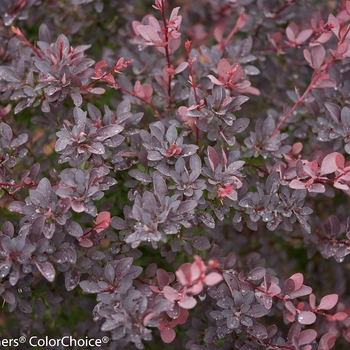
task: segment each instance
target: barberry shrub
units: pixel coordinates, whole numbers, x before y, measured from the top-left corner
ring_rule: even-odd
[[[0,204],[0,295],[4,301],[0,321],[1,335],[7,338],[35,335],[109,338],[106,349],[266,349],[311,350],[348,349],[350,340],[349,258],[350,248],[350,75],[350,0],[329,1],[261,0],[116,1],[66,0],[59,1],[5,0],[0,2]]]

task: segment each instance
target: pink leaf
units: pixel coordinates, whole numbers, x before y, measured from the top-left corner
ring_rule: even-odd
[[[320,45],[313,47],[311,50],[311,54],[312,62],[315,67],[319,69],[322,65],[325,58],[326,52],[323,46],[321,45]]]
[[[309,295],[311,292],[312,294],[312,288],[308,286],[304,285],[299,289],[293,292],[288,295],[293,299],[304,296]]]
[[[178,299],[178,292],[176,290],[169,286],[165,286],[163,289],[164,297],[168,300],[172,302],[173,302]]]
[[[111,217],[110,216],[110,212],[105,211],[99,213],[96,219],[96,224],[95,222],[94,230],[99,233],[100,232],[108,228],[110,224]]]
[[[177,68],[175,70],[176,74],[180,73],[181,72],[188,67],[188,62],[181,62]]]
[[[305,49],[304,48],[303,55],[304,53],[304,58],[305,58],[311,66],[312,63],[311,54],[309,50]]]
[[[311,308],[314,309],[315,309],[316,305],[316,296],[314,294],[310,294],[309,299],[309,303]]]
[[[189,309],[194,308],[197,303],[196,299],[195,298],[191,296],[192,297],[186,297],[186,299],[184,301],[178,302],[178,305],[183,308],[185,309]]]
[[[305,29],[307,30],[302,30],[298,35],[296,39],[296,44],[299,45],[303,44],[308,38],[312,35],[313,31],[312,29]]]
[[[299,180],[295,179],[293,180],[289,183],[289,187],[293,189],[305,189],[305,184]]]
[[[336,294],[331,294],[322,298],[318,307],[318,309],[329,310],[331,309],[337,304],[338,300],[338,295]]]
[[[350,0],[346,0],[346,11],[349,16],[350,16]]]
[[[218,64],[217,69],[218,74],[222,77],[226,77],[227,76],[227,72],[231,70],[231,66],[229,62],[225,59],[221,59]]]
[[[309,325],[314,323],[316,319],[316,315],[313,313],[309,311],[301,311],[298,316],[298,322],[304,325]]]
[[[332,349],[335,344],[336,340],[337,339],[335,335],[329,332],[329,333],[324,334],[320,340],[317,350],[328,350]]]
[[[301,273],[298,273],[294,274],[289,278],[294,281],[295,285],[295,287],[294,291],[295,291],[301,288],[303,284],[304,278],[304,277]]]
[[[299,345],[304,345],[309,344],[315,340],[317,336],[317,332],[315,330],[309,329],[308,329],[301,331],[301,332],[298,338],[299,341]]]
[[[222,281],[223,279],[222,275],[217,272],[211,272],[205,277],[204,281],[207,286],[213,286]]]
[[[221,82],[216,78],[212,75],[211,75],[206,76],[210,79],[213,84],[218,85],[225,85]]]
[[[287,37],[290,42],[295,43],[296,41],[296,37],[299,31],[299,30],[298,26],[294,23],[290,23],[287,27],[285,31],[285,33]]]
[[[337,152],[332,152],[334,153],[329,154],[323,159],[320,171],[321,175],[330,174],[334,172],[339,168],[344,168],[344,166],[345,160],[343,155]]]
[[[334,315],[329,317],[332,321],[342,321],[349,317],[349,315],[347,313],[343,312],[339,312]]]
[[[164,343],[170,343],[175,339],[176,335],[175,331],[171,328],[167,326],[166,326],[160,331],[161,339],[162,339]]]

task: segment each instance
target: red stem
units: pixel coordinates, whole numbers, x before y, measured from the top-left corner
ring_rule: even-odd
[[[11,31],[20,38],[25,44],[26,45],[31,48],[34,52],[39,58],[43,58],[39,50],[34,46],[27,40],[19,29],[13,26],[12,25]]]
[[[190,78],[191,76],[190,82],[193,90],[196,103],[197,107],[197,111],[198,110],[200,109],[199,104],[200,106],[200,101],[199,101],[194,80],[193,66],[193,62],[190,56],[190,46],[191,42],[189,41],[188,40],[185,44],[185,46],[187,53],[189,66],[190,72]],[[196,124],[196,130],[195,128],[196,136],[196,144],[198,147],[199,143],[199,130]]]
[[[166,45],[165,46],[165,50],[167,62],[167,65],[170,70],[171,66],[170,55],[169,49],[168,36],[168,26],[167,21],[165,16],[164,5],[164,0],[162,0],[161,7],[160,5],[160,10],[162,18],[162,20],[164,24],[164,32]],[[171,102],[171,84],[172,76],[173,75],[169,74],[168,79],[168,89],[167,89],[170,100]]]
[[[314,83],[318,77],[318,74],[315,74],[312,80],[302,96],[298,99],[293,106],[283,117],[280,121],[272,134],[270,138],[274,138],[277,133],[282,125],[294,111],[300,104],[304,102],[304,99],[306,96],[313,88]]]
[[[156,112],[157,116],[163,119],[165,118],[159,110],[150,102],[144,98],[142,98],[136,95],[135,93],[128,90],[122,87],[116,83],[114,86],[115,89],[119,89],[124,92],[132,96],[137,98],[148,105]]]

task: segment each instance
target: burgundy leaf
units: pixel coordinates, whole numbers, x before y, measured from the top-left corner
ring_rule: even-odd
[[[209,240],[205,237],[201,236],[196,236],[192,238],[192,242],[193,246],[194,247],[199,250],[206,250],[210,248],[210,244]]]
[[[166,326],[160,331],[161,338],[163,341],[163,342],[167,344],[172,342],[175,339],[176,335],[175,331],[170,327]]]

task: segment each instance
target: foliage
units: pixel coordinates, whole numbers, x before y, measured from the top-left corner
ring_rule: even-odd
[[[15,337],[40,333],[95,338],[110,337],[105,349],[184,348],[192,350],[237,349],[259,349],[322,350],[347,348],[350,337],[349,261],[350,245],[350,217],[348,213],[350,189],[350,111],[349,106],[350,0],[328,2],[283,0],[233,0],[173,1],[157,0],[147,5],[138,0],[120,1],[63,0],[59,1],[7,0],[0,3],[0,204],[0,294],[4,303],[4,314],[11,322],[11,327],[2,329],[2,336]],[[67,300],[74,311],[64,310]]]

